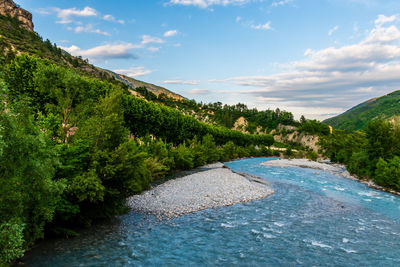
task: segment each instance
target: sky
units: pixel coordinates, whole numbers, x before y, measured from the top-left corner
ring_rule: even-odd
[[[89,59],[92,64],[148,82],[162,86],[183,96],[203,103],[218,102],[229,104],[243,103],[261,110],[278,108],[292,112],[298,119],[301,115],[321,120],[341,113],[355,105],[374,97],[385,95],[400,88],[400,1],[396,0],[113,0],[15,0],[15,2],[32,13],[36,31],[45,39],[49,39],[73,55]]]

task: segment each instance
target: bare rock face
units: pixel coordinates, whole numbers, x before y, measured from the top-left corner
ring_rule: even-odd
[[[282,134],[274,136],[275,141],[280,142],[294,142],[299,143],[302,145],[311,149],[315,152],[316,152],[317,154],[321,147],[318,145],[319,139],[319,137],[315,135],[309,135],[302,133],[297,132],[299,131],[295,131],[292,133],[290,133],[284,136]]]
[[[243,117],[239,117],[235,123],[233,128],[231,129],[235,130],[240,131],[244,133],[249,133],[246,130],[247,125],[248,127],[248,121],[242,116]]]
[[[0,15],[4,15],[4,16],[8,15],[12,17],[17,17],[18,20],[22,22],[22,26],[26,29],[30,31],[34,31],[34,26],[32,20],[32,14],[24,9],[21,8],[14,3],[13,0],[0,0]]]

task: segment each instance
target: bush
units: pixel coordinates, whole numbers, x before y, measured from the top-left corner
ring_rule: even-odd
[[[204,155],[205,153],[207,163],[211,163],[220,160],[221,156],[221,154],[216,145],[214,139],[212,135],[208,134],[204,136],[202,141],[203,151]]]
[[[186,147],[184,144],[180,144],[178,147],[172,150],[175,164],[175,168],[179,170],[183,170],[192,169],[194,166],[194,156],[190,148]]]
[[[374,181],[379,185],[389,188],[392,188],[396,190],[400,190],[400,158],[396,156],[395,157],[387,162],[381,158],[378,161],[376,168]]]
[[[284,153],[285,156],[289,158],[293,156],[294,154],[294,152],[293,152],[291,147],[289,147],[289,149],[288,147]]]
[[[224,161],[228,161],[232,159],[238,158],[239,154],[238,156],[237,150],[235,145],[231,140],[224,145],[223,146],[223,159]]]
[[[13,223],[2,223],[0,226],[0,266],[6,265],[12,261],[23,256],[24,254],[24,250],[23,246],[24,242],[24,235],[23,237],[24,226],[23,224]]]
[[[261,149],[261,156],[267,156],[265,157],[271,156],[273,155],[273,151],[265,146],[262,146]]]
[[[317,161],[318,157],[318,154],[312,151],[308,151],[306,155],[306,158],[313,161]]]
[[[273,156],[278,157],[280,157],[281,153],[281,152],[277,150],[273,150]]]
[[[368,154],[364,151],[359,151],[361,152],[357,152],[353,153],[350,159],[347,163],[347,168],[350,173],[358,175],[360,177],[364,177],[369,176],[368,169],[369,169],[368,164]]]
[[[308,134],[315,135],[313,134],[324,135],[326,136],[330,134],[330,129],[328,125],[324,123],[322,123],[316,120],[308,120],[304,122],[303,122],[300,128],[299,129],[300,132],[304,132]]]

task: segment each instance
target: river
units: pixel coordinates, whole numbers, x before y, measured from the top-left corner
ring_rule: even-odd
[[[363,184],[319,170],[298,168],[284,168],[259,165],[268,158],[254,158],[225,163],[233,170],[252,174],[266,179],[275,190],[275,194],[268,198],[247,203],[189,214],[170,220],[159,220],[153,216],[132,212],[83,232],[80,237],[67,240],[54,240],[43,242],[27,254],[23,261],[29,266],[195,266],[201,265],[216,266],[322,266],[400,266],[400,197],[371,189]]]

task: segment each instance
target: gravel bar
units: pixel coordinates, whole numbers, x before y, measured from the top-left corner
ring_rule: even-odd
[[[201,210],[232,205],[238,203],[243,203],[267,197],[274,193],[273,189],[266,184],[262,184],[239,174],[233,172],[226,168],[222,168],[223,164],[216,164],[214,165],[205,166],[208,170],[179,178],[174,180],[170,180],[145,192],[140,195],[136,195],[128,198],[127,203],[130,208],[136,211],[169,217],[177,217],[183,214],[194,212]]]
[[[356,179],[356,178],[351,176],[349,172],[346,170],[345,166],[338,164],[333,164],[327,161],[322,162],[317,162],[306,159],[277,159],[279,160],[275,160],[267,161],[260,164],[262,165],[269,166],[282,167],[280,168],[291,167],[295,167],[308,168],[317,169],[329,172],[333,174],[338,176],[342,176],[347,178]]]

